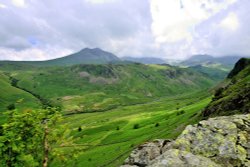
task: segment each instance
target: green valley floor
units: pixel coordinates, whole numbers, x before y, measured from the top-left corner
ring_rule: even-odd
[[[61,164],[59,159],[54,161],[51,165],[54,166],[90,166],[88,167],[97,166],[119,166],[134,148],[141,143],[158,138],[173,138],[180,134],[187,124],[192,124],[197,122],[201,119],[199,115],[201,111],[211,100],[210,96],[207,90],[198,92],[188,93],[172,97],[163,97],[148,103],[121,107],[111,110],[105,112],[85,113],[80,114],[66,115],[64,119],[64,123],[67,124],[74,138],[74,145],[70,145],[58,146],[58,149],[62,149],[66,152],[73,149],[77,149],[78,157],[67,161],[67,164]]]

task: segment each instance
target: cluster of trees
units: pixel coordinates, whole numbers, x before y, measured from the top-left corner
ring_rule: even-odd
[[[6,123],[0,125],[0,166],[14,167],[15,166],[27,166],[31,167],[40,166],[47,167],[49,162],[56,156],[60,156],[60,151],[54,146],[59,146],[65,141],[65,135],[67,135],[65,128],[57,123],[62,119],[61,115],[56,109],[50,108],[49,109],[17,111],[18,110],[10,110],[5,113],[7,118]]]

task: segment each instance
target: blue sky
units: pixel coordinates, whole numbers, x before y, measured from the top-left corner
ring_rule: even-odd
[[[210,54],[215,56],[234,55],[250,55],[250,16],[248,11],[250,7],[250,0],[75,0],[73,1],[67,0],[0,0],[0,60],[44,60],[64,56],[80,50],[85,47],[94,48],[98,47],[104,50],[112,52],[118,56],[151,57],[158,57],[166,59],[183,59],[195,54]]]

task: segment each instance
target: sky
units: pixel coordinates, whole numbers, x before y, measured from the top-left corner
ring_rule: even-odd
[[[111,52],[120,57],[126,56],[139,57],[156,57],[166,59],[184,59],[192,55],[201,54],[208,54],[216,56],[235,55],[250,55],[250,16],[249,12],[250,4],[250,0],[0,0],[0,60],[45,60],[65,56],[78,51],[84,48],[99,48]]]

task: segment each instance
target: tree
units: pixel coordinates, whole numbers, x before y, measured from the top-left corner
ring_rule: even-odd
[[[56,109],[51,108],[44,110],[30,110],[22,111],[13,110],[6,112],[8,119],[6,123],[0,126],[0,134],[1,132],[0,141],[0,156],[1,154],[0,162],[0,166],[14,167],[15,166],[27,166],[32,167],[41,166],[46,167],[48,166],[49,158],[54,156],[56,154],[51,146],[58,144],[58,141],[62,142],[63,133],[65,133],[58,128],[58,122],[62,118],[59,112]]]

